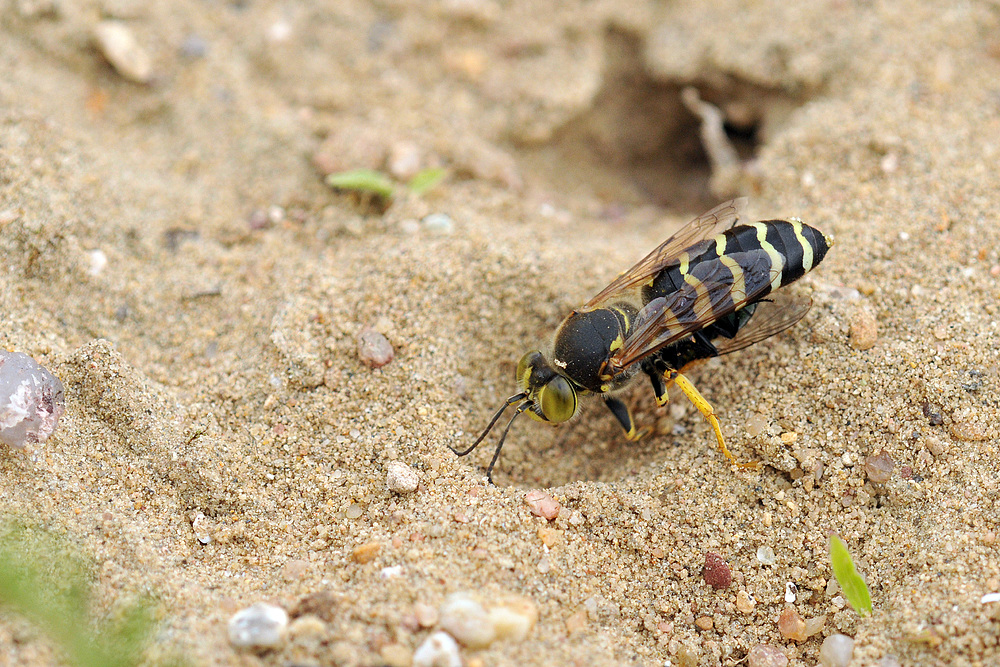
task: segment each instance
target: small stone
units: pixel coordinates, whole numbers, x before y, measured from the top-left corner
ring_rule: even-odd
[[[195,535],[196,539],[200,544],[205,545],[209,544],[212,540],[210,532],[211,528],[210,521],[202,512],[198,512],[192,520],[192,528]]]
[[[421,603],[414,603],[413,612],[419,625],[424,628],[432,627],[438,623],[439,617],[438,611],[432,606]]]
[[[493,626],[489,621],[489,613],[480,603],[467,594],[463,593],[454,593],[447,598],[440,611],[440,626],[460,643],[472,649],[484,648],[494,641],[495,635]]]
[[[255,649],[269,649],[277,647],[284,642],[288,626],[288,615],[282,608],[265,603],[258,603],[236,613],[231,619],[228,626],[229,641],[238,648]]]
[[[442,213],[432,213],[423,218],[421,221],[425,229],[435,234],[444,235],[450,234],[454,228],[454,223],[449,215]]]
[[[64,387],[58,379],[28,355],[0,349],[0,441],[13,448],[21,449],[30,444],[43,443],[54,432],[65,409]]]
[[[370,562],[376,558],[381,548],[381,544],[377,542],[370,542],[357,546],[352,551],[352,559],[359,564],[365,564]]]
[[[869,480],[875,484],[883,484],[888,481],[891,477],[894,466],[894,461],[885,451],[881,451],[880,453],[874,456],[867,457],[865,461],[864,467]]]
[[[786,667],[788,664],[788,659],[779,647],[765,644],[758,644],[751,649],[747,656],[747,667]]]
[[[462,667],[462,660],[458,645],[454,639],[445,632],[439,631],[430,635],[417,649],[413,654],[412,663],[413,667]]]
[[[773,548],[766,546],[760,546],[756,551],[756,557],[759,562],[764,565],[774,565],[776,562],[776,556]]]
[[[874,346],[878,337],[878,325],[874,314],[868,307],[859,307],[855,311],[850,320],[849,329],[849,340],[850,344],[854,349],[861,350],[868,350]]]
[[[539,616],[537,606],[531,601],[525,597],[506,601],[489,609],[489,620],[496,640],[504,640],[523,641],[537,622]]]
[[[779,631],[785,638],[797,641],[804,641],[807,637],[805,633],[806,628],[805,623],[795,608],[791,607],[787,607],[781,613],[778,620],[778,627]]]
[[[531,513],[537,516],[542,517],[550,521],[554,520],[558,516],[561,506],[551,495],[544,491],[540,490],[534,490],[526,493],[524,497],[524,502],[528,507]]]
[[[566,633],[571,635],[575,633],[583,631],[587,627],[588,621],[588,614],[586,609],[581,609],[567,618],[565,621]]]
[[[846,667],[851,661],[853,655],[854,641],[852,638],[842,634],[834,634],[829,636],[824,640],[819,652],[819,664],[825,667]]]
[[[412,467],[399,461],[389,461],[387,468],[387,485],[389,490],[398,494],[406,494],[414,492],[418,488],[419,482],[419,475]]]
[[[394,357],[393,347],[384,335],[370,328],[364,328],[358,336],[358,353],[360,361],[371,368],[379,368],[391,362]]]
[[[537,530],[537,535],[541,541],[546,547],[551,548],[560,543],[563,535],[563,531],[554,528],[550,528],[546,526],[542,526]]]
[[[292,621],[288,628],[288,634],[291,639],[306,639],[321,640],[325,635],[327,631],[327,626],[322,620],[311,614],[307,614]]]
[[[757,437],[766,432],[769,426],[769,419],[758,413],[753,413],[746,421],[744,425],[747,433],[750,437]]]
[[[716,590],[722,590],[728,587],[732,581],[732,574],[730,568],[721,555],[713,552],[707,552],[705,555],[705,561],[702,572],[704,580]]]
[[[138,43],[129,27],[120,21],[110,20],[105,20],[98,23],[94,30],[95,39],[102,54],[120,75],[136,83],[148,83],[152,78],[152,63],[148,54]]]
[[[420,170],[422,159],[420,148],[414,143],[410,141],[400,141],[395,143],[390,147],[387,165],[390,174],[401,181],[410,181]]]
[[[742,590],[737,593],[736,600],[736,606],[739,611],[745,614],[751,613],[754,610],[756,603],[753,597],[745,591]]]
[[[706,616],[701,616],[695,620],[695,624],[697,628],[703,631],[709,631],[714,627],[714,623],[712,617]]]

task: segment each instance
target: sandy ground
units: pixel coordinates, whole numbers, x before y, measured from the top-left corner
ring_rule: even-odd
[[[792,665],[815,665],[823,637],[838,632],[855,637],[854,665],[1000,665],[1000,604],[980,601],[1000,588],[1000,329],[1000,5],[982,2],[675,3],[452,0],[424,3],[171,2],[8,0],[0,3],[0,345],[35,356],[66,383],[68,411],[55,437],[26,451],[0,451],[1,510],[67,535],[94,561],[98,616],[136,595],[155,594],[161,621],[149,660],[179,654],[195,665],[409,665],[446,595],[467,591],[488,602],[515,597],[538,611],[529,636],[461,652],[468,665],[736,665],[759,643],[779,647]],[[459,460],[447,448],[467,445],[513,388],[513,368],[523,351],[546,344],[559,320],[690,217],[716,202],[695,121],[678,100],[685,84],[724,110],[745,160],[741,191],[752,196],[750,218],[799,216],[837,237],[825,263],[793,288],[816,302],[798,327],[690,375],[716,407],[736,455],[764,461],[760,472],[735,471],[723,463],[706,424],[680,397],[659,412],[644,385],[627,395],[639,418],[656,432],[634,445],[593,400],[568,426],[517,423],[502,454],[494,488],[484,484],[489,448]],[[447,167],[449,178],[426,195],[401,191],[385,213],[325,187],[317,169],[382,168],[404,180],[416,167]],[[230,647],[225,624],[236,610],[258,601],[277,603],[297,616],[285,648],[257,655]],[[860,620],[831,582],[826,536],[842,534],[871,588],[876,613]],[[129,82],[94,46],[100,19],[122,20],[151,61],[148,83]],[[0,623],[0,665],[50,665],[55,654],[38,631],[6,615]],[[797,643],[777,631],[788,581],[798,586],[794,608],[806,619],[827,615],[820,634]],[[360,363],[356,336],[369,325],[389,338],[396,358],[378,370]],[[715,591],[700,574],[708,551],[719,553],[733,570],[732,585]],[[547,489],[563,507],[552,523],[532,514],[522,499],[532,489]],[[421,486],[406,496],[386,490],[391,460],[413,466]],[[884,452],[895,466],[888,482],[872,483],[865,459]],[[761,547],[774,550],[773,565],[757,558]]]

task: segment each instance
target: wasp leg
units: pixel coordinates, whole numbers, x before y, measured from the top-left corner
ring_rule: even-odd
[[[609,396],[605,396],[604,399],[607,406],[625,431],[626,438],[630,441],[636,441],[640,439],[648,433],[648,429],[637,429],[633,418],[627,405],[616,397]]]
[[[676,370],[670,369],[665,373],[665,380],[676,384],[711,425],[715,433],[719,447],[725,457],[733,464],[742,469],[755,469],[759,467],[759,462],[740,463],[726,446],[719,422],[715,415],[714,408],[700,393],[688,379]]]
[[[653,388],[655,401],[658,407],[662,407],[669,402],[669,396],[666,382],[664,380],[664,372],[661,370],[657,370],[654,366],[650,366],[643,369],[650,379]]]

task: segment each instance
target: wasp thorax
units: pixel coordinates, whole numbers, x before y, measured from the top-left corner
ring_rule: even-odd
[[[535,350],[525,354],[518,363],[516,378],[520,387],[527,395],[528,400],[533,404],[528,414],[536,419],[556,423],[567,421],[577,412],[577,393],[570,381],[552,367],[541,352]]]

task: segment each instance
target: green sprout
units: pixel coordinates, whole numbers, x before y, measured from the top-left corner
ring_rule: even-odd
[[[380,171],[363,168],[334,173],[327,176],[325,181],[328,186],[338,190],[351,191],[364,195],[369,195],[387,201],[392,199],[397,189],[395,182],[388,176]],[[405,186],[416,195],[422,195],[437,186],[447,175],[447,170],[439,167],[433,167],[420,170]]]
[[[849,603],[860,616],[869,616],[872,612],[872,604],[869,591],[865,582],[856,569],[846,545],[840,537],[835,534],[831,534],[829,547],[831,564],[836,579]]]
[[[7,519],[0,522],[0,607],[24,617],[48,635],[61,651],[68,663],[76,667],[133,667],[140,662],[144,648],[153,628],[152,610],[146,601],[118,608],[106,621],[96,622],[91,618],[92,592],[86,563],[77,556],[71,543],[48,532]]]
[[[390,178],[381,172],[369,169],[356,169],[332,174],[326,177],[326,184],[334,189],[355,191],[361,193],[368,193],[386,199],[391,199],[395,188]]]
[[[424,194],[438,185],[448,173],[444,168],[435,167],[426,168],[417,173],[409,182],[407,186],[412,192],[418,195]]]

